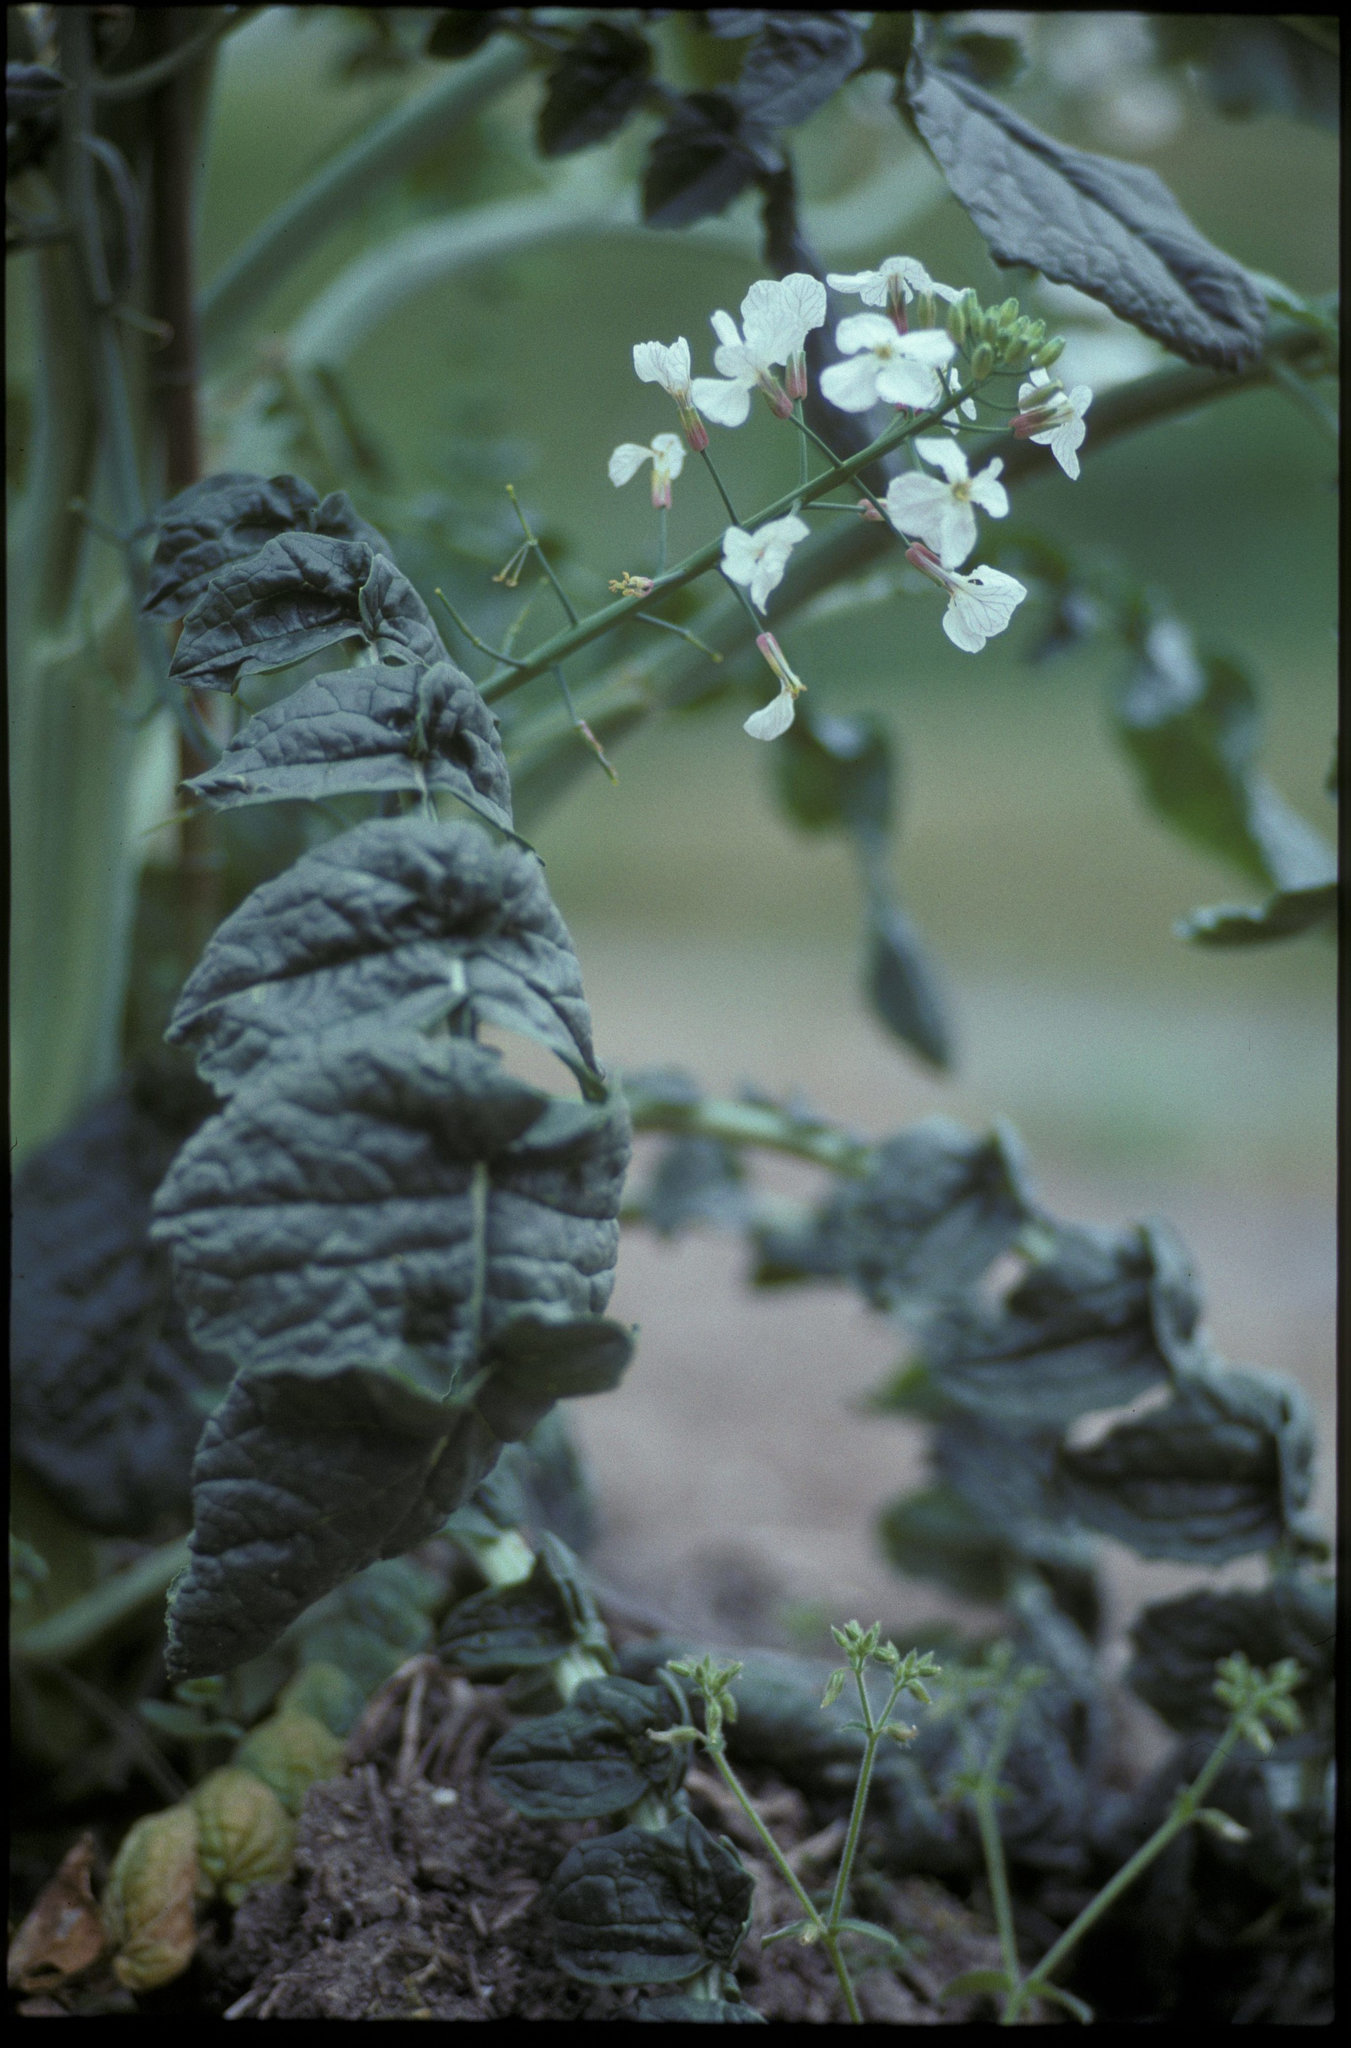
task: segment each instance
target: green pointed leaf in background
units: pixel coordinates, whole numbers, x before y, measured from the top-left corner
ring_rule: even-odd
[[[1239,948],[1276,943],[1320,931],[1330,937],[1335,935],[1340,886],[1334,880],[1299,888],[1281,890],[1257,906],[1219,906],[1198,909],[1176,926],[1178,935],[1198,945],[1213,948]]]
[[[871,1009],[889,1031],[940,1072],[950,1071],[955,1056],[946,1003],[912,921],[900,907],[870,891],[866,936],[865,988]]]
[[[316,677],[250,719],[230,742],[215,765],[184,785],[217,810],[277,800],[312,800],[392,790],[448,792],[505,831],[512,826],[511,790],[495,719],[466,675],[448,660],[433,665],[380,663]]]
[[[652,67],[652,51],[645,38],[624,25],[601,18],[586,23],[550,71],[537,119],[538,147],[545,158],[560,157],[603,141],[617,132],[643,101]]]
[[[221,1092],[233,1089],[264,1062],[295,1055],[354,1030],[428,1025],[448,1017],[507,1027],[539,1040],[596,1092],[601,1090],[578,963],[566,928],[551,900],[538,857],[509,842],[494,845],[473,825],[406,817],[369,821],[324,843],[255,891],[218,929],[180,995],[167,1036],[195,1052],[200,1073]]]
[[[732,1849],[713,1838],[691,1814],[682,1814],[659,1832],[630,1827],[575,1845],[561,1864],[550,1884],[558,1963],[569,1974],[589,1983],[631,1984],[679,1982],[712,1965],[731,1965],[749,1925],[753,1881]]]
[[[777,795],[786,814],[802,829],[848,831],[864,838],[884,838],[891,828],[893,805],[891,744],[882,721],[869,717],[842,717],[817,711],[807,712],[800,704],[793,724],[770,754]]]

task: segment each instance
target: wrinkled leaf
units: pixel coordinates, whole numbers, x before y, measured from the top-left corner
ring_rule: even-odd
[[[434,1533],[488,1471],[499,1449],[496,1437],[473,1414],[443,1406],[378,1373],[352,1370],[322,1378],[277,1372],[237,1377],[223,1406],[207,1425],[194,1466],[194,1526],[189,1567],[171,1590],[167,1668],[176,1680],[227,1671],[264,1651],[315,1602],[381,1556],[396,1557]]]
[[[538,147],[545,158],[558,157],[600,142],[614,134],[642,102],[652,64],[652,51],[643,36],[609,20],[593,19],[584,26],[550,72],[537,120]]]
[[[953,1045],[946,1004],[913,923],[900,907],[872,893],[868,902],[866,988],[870,1007],[889,1031],[940,1072],[949,1071],[953,1063]]]
[[[748,1208],[745,1168],[739,1149],[715,1139],[698,1137],[674,1138],[663,1148],[646,1186],[634,1204],[643,1221],[660,1236],[670,1238],[701,1222],[735,1229],[745,1220]]]
[[[468,678],[448,660],[431,666],[375,664],[317,677],[248,720],[214,766],[184,785],[218,810],[276,800],[317,800],[368,792],[445,790],[505,831],[512,827],[511,790],[494,717]]]
[[[96,1852],[95,1835],[87,1832],[71,1847],[11,1939],[7,1957],[7,1979],[11,1988],[26,1992],[51,1990],[97,1963],[107,1946],[107,1935],[91,1890],[91,1872]]]
[[[1057,282],[1073,285],[1190,362],[1236,371],[1255,361],[1263,345],[1267,315],[1261,293],[1243,267],[1200,235],[1157,174],[1143,167],[1068,147],[1034,128],[971,81],[928,63],[918,38],[906,71],[905,93],[916,127],[1000,265],[1026,265]]]
[[[588,1982],[631,1984],[678,1982],[711,1965],[731,1965],[749,1924],[753,1881],[732,1849],[712,1837],[693,1816],[684,1813],[658,1832],[629,1827],[575,1845],[562,1862],[550,1885],[558,1963],[570,1975]]]
[[[723,89],[687,94],[649,149],[642,185],[643,220],[652,228],[679,228],[720,213],[757,178],[779,170],[783,158],[767,136],[746,123],[735,95]]]
[[[294,1850],[295,1826],[275,1791],[252,1771],[235,1765],[213,1771],[195,1787],[190,1800],[199,1827],[198,1856],[202,1879],[231,1906],[238,1905],[249,1890],[259,1883],[278,1881],[289,1874]]]
[[[447,1018],[504,1026],[536,1038],[600,1092],[587,1008],[571,939],[551,900],[538,857],[509,842],[494,845],[475,826],[408,817],[369,821],[309,852],[281,875],[261,886],[219,927],[180,995],[166,1037],[193,1050],[201,1073],[220,1093],[230,1091],[267,1061],[315,1054],[320,1044],[373,1027],[426,1027]]]
[[[1270,944],[1322,930],[1330,936],[1335,933],[1339,891],[1336,880],[1280,891],[1258,906],[1219,906],[1199,909],[1175,926],[1179,936],[1206,947],[1242,947]]]
[[[241,1770],[254,1776],[273,1793],[286,1813],[298,1818],[310,1786],[340,1774],[345,1760],[345,1743],[315,1716],[292,1707],[272,1715],[252,1731],[236,1752],[235,1763]],[[258,1854],[269,1854],[269,1845],[259,1843]]]
[[[752,121],[769,129],[797,125],[819,109],[858,67],[863,57],[862,37],[854,20],[845,14],[800,12],[767,13],[755,41],[745,56],[736,90],[741,104]]]
[[[222,567],[257,554],[270,540],[288,532],[315,533],[343,540],[365,542],[374,552],[389,555],[389,545],[378,531],[356,515],[345,494],[337,491],[322,500],[310,484],[290,474],[267,479],[248,473],[222,472],[193,484],[159,508],[154,520],[159,535],[150,567],[143,609],[150,617],[182,619]]]
[[[880,720],[864,717],[844,718],[821,712],[806,713],[800,705],[793,724],[770,754],[780,804],[793,822],[805,830],[848,830],[868,841],[881,840],[891,827],[892,769],[890,741]]]
[[[1091,1638],[1097,1631],[1100,1604],[1095,1567],[1089,1545],[1070,1531],[1058,1536],[1038,1528],[1022,1544],[981,1516],[954,1486],[940,1484],[900,1496],[881,1511],[875,1524],[883,1553],[898,1572],[946,1586],[964,1598],[991,1606],[1005,1605],[1018,1578],[1034,1563],[1059,1607]]]
[[[445,1619],[438,1640],[438,1652],[445,1663],[482,1680],[498,1679],[552,1662],[567,1651],[580,1646],[610,1663],[609,1638],[573,1555],[563,1543],[545,1533],[528,1579],[501,1589],[489,1588],[460,1602]]]
[[[1158,620],[1146,633],[1141,657],[1112,707],[1116,736],[1135,765],[1146,800],[1179,834],[1277,890],[1301,889],[1327,882],[1336,871],[1332,853],[1317,834],[1292,812],[1254,767],[1260,729],[1257,693],[1245,671],[1221,657],[1197,658],[1186,629],[1173,620]]]
[[[632,1355],[633,1337],[623,1326],[600,1317],[555,1318],[528,1311],[513,1318],[496,1333],[487,1353],[491,1376],[476,1398],[477,1411],[500,1440],[513,1443],[525,1437],[559,1400],[613,1390],[617,1386]]]
[[[1296,1658],[1307,1675],[1294,1697],[1303,1708],[1332,1681],[1336,1635],[1336,1599],[1332,1580],[1283,1578],[1259,1589],[1199,1590],[1145,1608],[1130,1630],[1134,1654],[1125,1682],[1177,1731],[1220,1733],[1229,1713],[1215,1695],[1216,1662],[1240,1650],[1255,1668],[1267,1669],[1285,1658]]]
[[[331,1375],[346,1367],[387,1369],[397,1383],[443,1399],[472,1371],[502,1327],[524,1309],[570,1316],[600,1315],[612,1287],[619,1200],[629,1147],[628,1118],[619,1097],[597,1107],[555,1099],[508,1076],[494,1053],[469,1042],[390,1033],[370,1044],[314,1050],[301,1060],[278,1064],[236,1095],[181,1151],[156,1198],[154,1236],[172,1247],[179,1289],[196,1339],[248,1368]]]
[[[176,1148],[210,1106],[210,1095],[187,1077],[166,1078],[158,1087],[147,1076],[89,1112],[69,1130],[26,1161],[15,1182],[13,1202],[11,1332],[13,1450],[78,1520],[106,1534],[139,1535],[187,1507],[192,1457],[209,1407],[229,1381],[229,1362],[195,1346],[171,1290],[167,1256],[149,1242],[151,1197]]]
[[[1296,1385],[1277,1376],[1193,1369],[1170,1401],[1136,1420],[1119,1423],[1097,1445],[1062,1450],[1059,1477],[1068,1511],[1146,1557],[1211,1563],[1269,1548],[1288,1537],[1309,1535],[1303,1515],[1312,1489],[1314,1434],[1307,1402]]]
[[[289,532],[268,542],[259,552],[221,568],[187,614],[170,669],[171,677],[188,687],[234,692],[241,675],[290,666],[344,640],[358,640],[390,662],[435,664],[448,658],[422,599],[392,562],[365,543]]]
[[[766,1231],[759,1234],[758,1282],[818,1274],[850,1279],[876,1308],[891,1309],[916,1296],[946,1296],[974,1283],[1034,1213],[1021,1147],[1011,1129],[1001,1124],[987,1139],[975,1137],[948,1119],[929,1119],[878,1147],[866,1177],[839,1185],[819,1208],[806,1232]]]
[[[276,1713],[299,1712],[319,1721],[334,1737],[345,1738],[362,1716],[367,1694],[392,1673],[382,1665],[380,1677],[367,1688],[348,1669],[325,1661],[305,1662],[277,1697]],[[425,1616],[417,1614],[423,1631],[416,1647],[421,1648],[431,1635]],[[370,1567],[365,1575],[406,1564],[411,1560],[391,1560],[388,1565]],[[401,1653],[392,1668],[397,1669],[409,1653]],[[294,1637],[300,1625],[295,1623],[289,1634]],[[384,1652],[389,1646],[382,1641],[378,1647]]]
[[[682,1716],[664,1685],[645,1686],[626,1679],[608,1678],[584,1682],[562,1712],[524,1721],[500,1739],[488,1756],[487,1777],[494,1790],[519,1813],[534,1818],[589,1818],[618,1813],[652,1792],[668,1798],[680,1787],[688,1753],[674,1745],[650,1742],[647,1731],[674,1727]]]
[[[923,1357],[940,1392],[958,1405],[982,1412],[1014,1432],[1065,1426],[1081,1413],[1124,1405],[1189,1365],[1201,1304],[1186,1251],[1165,1225],[1140,1226],[1119,1235],[1061,1228],[1053,1256],[1034,1267],[997,1309],[976,1300],[953,1303],[926,1321],[921,1341]]]
[[[303,1664],[298,1679],[306,1679],[310,1670],[338,1667],[364,1696],[369,1696],[409,1658],[426,1650],[434,1637],[430,1615],[441,1596],[440,1580],[408,1557],[398,1557],[375,1563],[310,1606],[287,1630],[286,1643],[295,1645]],[[331,1704],[309,1692],[296,1695],[337,1734],[347,1734]]]
[[[123,1841],[114,1860],[102,1900],[102,1915],[115,1953],[112,1969],[121,1984],[138,1993],[153,1989],[183,1974],[195,1951],[197,1938],[193,1907],[199,1878],[197,1855],[198,1827],[192,1807],[184,1803],[139,1819]]]

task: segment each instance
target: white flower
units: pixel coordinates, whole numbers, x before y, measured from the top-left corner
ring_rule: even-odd
[[[886,258],[876,270],[850,274],[827,273],[827,284],[836,291],[858,294],[865,305],[890,308],[894,314],[901,312],[906,304],[923,292],[928,292],[951,302],[964,295],[955,288],[935,282],[917,259],[901,256]]]
[[[948,591],[949,601],[942,623],[948,638],[963,651],[980,652],[988,638],[1006,630],[1018,605],[1027,597],[1026,588],[1013,577],[990,567],[982,566],[964,576],[942,566],[928,549],[917,543],[906,549],[907,560]]]
[[[672,503],[671,483],[683,469],[684,449],[676,434],[658,434],[648,446],[629,443],[620,444],[609,458],[608,473],[611,482],[618,487],[628,482],[648,460],[652,462],[652,501],[655,509],[668,508]]]
[[[789,554],[794,546],[808,535],[810,529],[802,520],[791,514],[767,524],[752,535],[737,527],[727,529],[723,537],[722,572],[736,583],[749,586],[752,603],[763,612],[769,594],[781,581]]]
[[[974,398],[969,396],[962,400],[960,406],[944,416],[942,424],[955,431],[959,429],[961,424],[958,413],[971,421],[978,419],[978,408]],[[954,394],[961,388],[963,381],[963,367],[955,363],[946,374],[946,380],[949,388]]]
[[[796,697],[804,692],[805,687],[788,665],[773,635],[767,632],[757,636],[757,645],[781,683],[778,697],[744,721],[743,730],[750,736],[767,742],[782,735],[794,722]]]
[[[1020,413],[1012,420],[1012,430],[1017,438],[1028,438],[1036,445],[1049,446],[1054,458],[1069,478],[1076,480],[1081,472],[1077,452],[1085,438],[1084,415],[1091,404],[1093,393],[1088,385],[1077,386],[1069,394],[1046,370],[1036,369],[1019,390]]]
[[[689,345],[685,337],[679,337],[669,346],[654,341],[633,345],[633,360],[635,372],[640,381],[658,383],[678,405],[682,424],[690,447],[697,453],[708,446],[708,436],[696,409],[691,390],[691,359]]]
[[[805,335],[825,322],[826,292],[820,281],[806,273],[794,273],[781,280],[761,280],[753,284],[741,304],[742,333],[726,311],[716,311],[710,318],[720,344],[713,359],[720,378],[694,380],[694,400],[715,422],[731,427],[743,424],[749,413],[751,390],[761,388],[777,414],[785,417],[791,412],[793,399],[806,392]],[[789,368],[787,392],[772,373],[776,365]]]
[[[948,367],[956,348],[948,333],[933,328],[902,335],[883,315],[864,313],[847,317],[837,326],[836,341],[841,353],[854,359],[829,366],[820,379],[822,394],[841,410],[863,413],[878,401],[925,410],[941,404],[948,390],[938,373]]]
[[[942,471],[946,482],[915,473],[895,477],[889,483],[885,503],[892,524],[908,536],[915,535],[928,544],[945,567],[955,569],[969,556],[977,541],[977,526],[973,504],[995,517],[1006,517],[1010,506],[1005,488],[997,480],[1004,464],[997,458],[971,479],[965,455],[953,440],[920,436],[913,445],[923,460]]]

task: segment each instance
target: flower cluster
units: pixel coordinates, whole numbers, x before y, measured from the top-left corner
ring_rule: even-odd
[[[725,310],[713,313],[715,377],[694,377],[688,340],[635,345],[632,361],[639,380],[658,383],[677,404],[687,446],[710,463],[706,419],[732,429],[746,422],[757,389],[778,419],[794,419],[805,435],[800,402],[808,395],[807,337],[827,322],[827,289],[857,296],[865,310],[840,318],[834,336],[836,357],[819,374],[820,395],[844,413],[863,414],[879,404],[932,418],[951,432],[910,439],[912,471],[892,478],[882,502],[869,494],[858,505],[866,517],[887,519],[906,544],[907,559],[948,595],[942,626],[952,644],[973,653],[1006,627],[1028,592],[1015,578],[989,566],[962,569],[979,541],[977,512],[1003,519],[1011,509],[997,458],[973,474],[955,434],[978,416],[974,392],[996,373],[1022,375],[1012,433],[1047,448],[1068,477],[1076,478],[1092,393],[1086,385],[1068,391],[1049,373],[1064,343],[1046,338],[1045,323],[1022,316],[1015,300],[984,310],[973,293],[936,282],[915,258],[892,255],[874,270],[827,274],[826,285],[805,272],[754,283],[742,301],[740,327]],[[810,501],[749,531],[735,521],[723,531],[721,573],[749,595],[742,601],[760,614],[782,580],[792,549],[807,537]],[[609,478],[621,486],[650,463],[653,507],[667,509],[686,454],[677,435],[666,433],[646,445],[624,442],[610,456]],[[780,682],[778,696],[744,723],[748,735],[769,741],[789,729],[802,685],[772,635],[761,632],[756,642]],[[628,577],[615,588],[625,593],[647,579]]]

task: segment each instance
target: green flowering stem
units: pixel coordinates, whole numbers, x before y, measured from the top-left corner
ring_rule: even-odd
[[[635,1132],[661,1132],[672,1135],[706,1137],[733,1144],[752,1145],[809,1161],[840,1173],[861,1177],[873,1162],[874,1147],[833,1126],[803,1119],[771,1106],[710,1098],[685,1103],[646,1093],[638,1082],[624,1088]]]
[[[1048,1981],[1083,1937],[1186,1827],[1199,1821],[1235,1838],[1243,1835],[1237,1824],[1203,1806],[1207,1794],[1241,1741],[1245,1740],[1265,1756],[1274,1744],[1265,1722],[1273,1720],[1290,1733],[1301,1724],[1292,1696],[1305,1675],[1294,1659],[1283,1660],[1268,1672],[1253,1669],[1240,1652],[1219,1662],[1215,1693],[1230,1709],[1230,1719],[1213,1751],[1193,1781],[1177,1797],[1168,1816],[1074,1920],[1026,1979],[1013,1983],[999,2023],[1015,2025],[1031,2000],[1055,1991]]]

